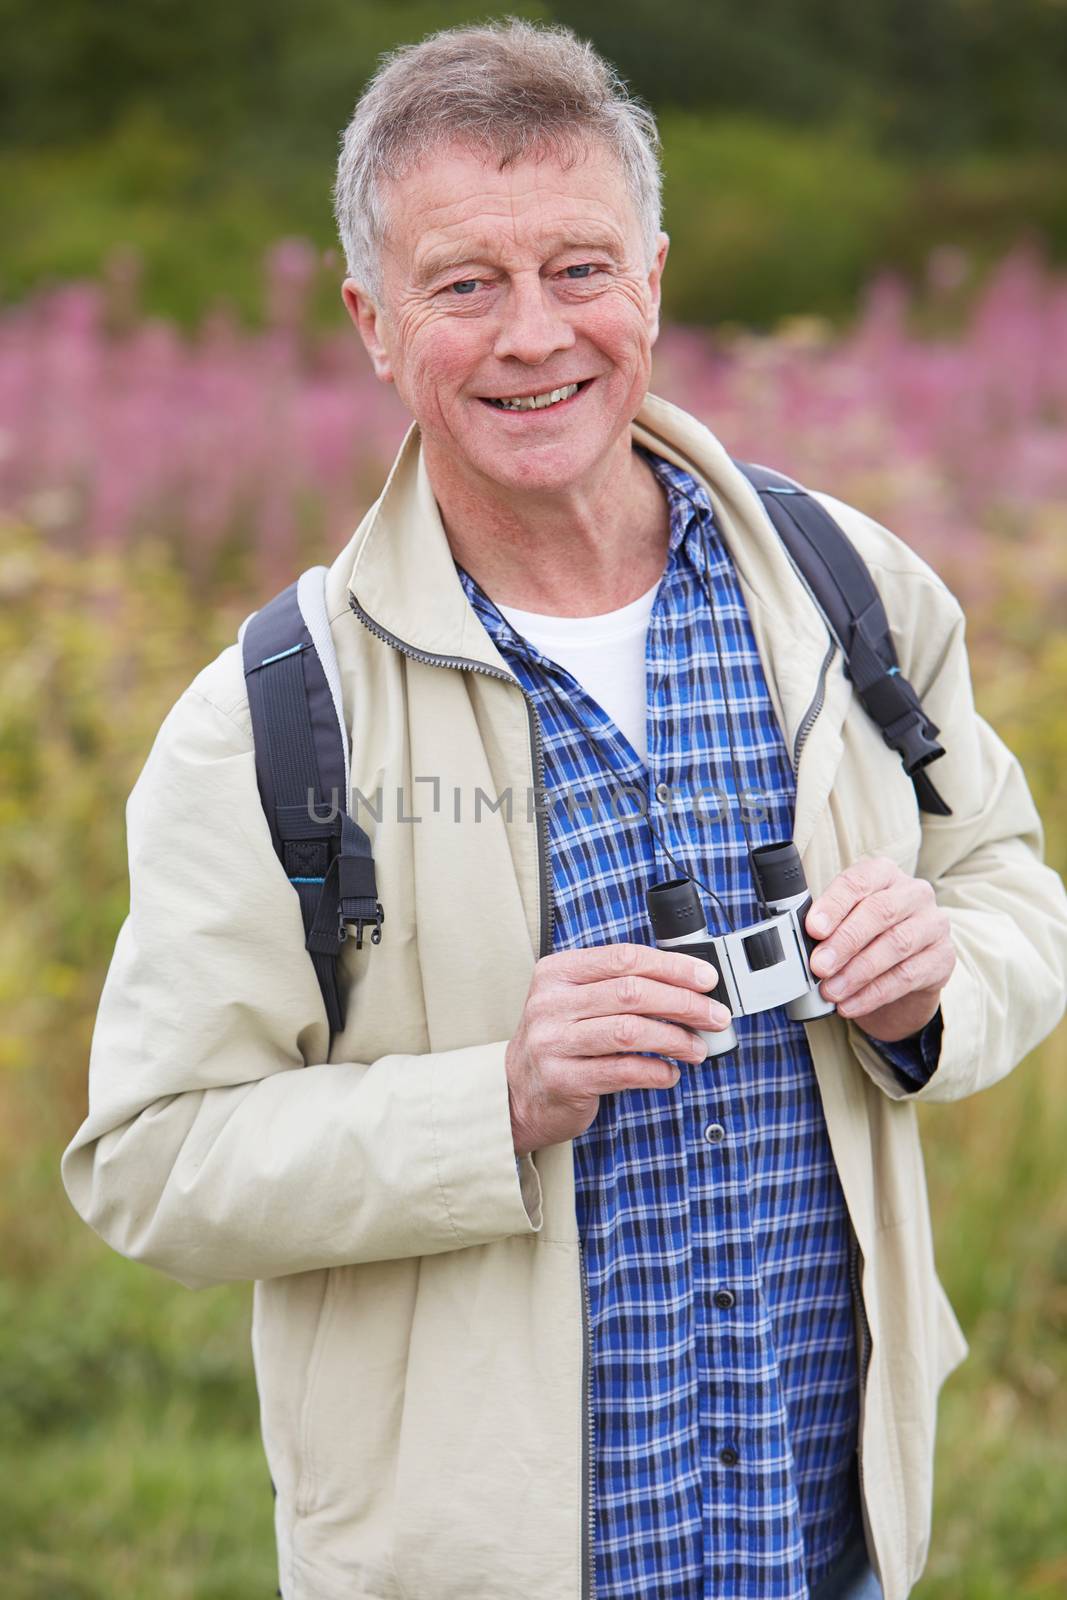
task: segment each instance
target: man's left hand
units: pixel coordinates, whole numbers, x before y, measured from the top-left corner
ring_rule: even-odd
[[[888,858],[862,858],[836,877],[809,909],[804,923],[808,932],[820,942],[809,959],[812,972],[820,981],[820,992],[873,1038],[885,1042],[898,1041],[922,1029],[938,1010],[940,994],[956,963],[949,917],[937,904],[931,884],[907,874]]]

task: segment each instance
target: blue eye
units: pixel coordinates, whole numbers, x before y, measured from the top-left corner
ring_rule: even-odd
[[[596,270],[593,264],[588,263],[571,266],[565,269],[566,275],[584,277]]]
[[[454,283],[450,286],[453,292],[464,295],[472,292],[479,287],[480,280],[475,280],[464,280]]]

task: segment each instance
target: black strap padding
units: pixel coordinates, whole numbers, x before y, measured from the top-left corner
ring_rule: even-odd
[[[951,815],[951,810],[922,769],[945,753],[937,738],[939,729],[926,714],[917,693],[901,673],[885,608],[868,568],[844,531],[817,500],[795,482],[767,468],[738,461],[737,465],[758,492],[771,521],[843,651],[846,672],[870,717],[878,724],[886,744],[897,751],[913,783],[919,808],[934,815]]]
[[[339,958],[351,923],[355,923],[357,948],[362,946],[364,926],[373,925],[372,942],[380,941],[383,912],[377,899],[373,858],[369,836],[345,812],[345,753],[327,678],[301,614],[295,582],[250,618],[243,635],[243,659],[253,731],[258,786],[274,847],[299,901],[306,945],[322,993],[332,1036],[344,1028],[346,1005],[338,974]]]

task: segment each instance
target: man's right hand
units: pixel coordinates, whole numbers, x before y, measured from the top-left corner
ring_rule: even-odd
[[[679,1082],[678,1067],[633,1053],[647,1051],[695,1063],[706,1058],[707,1045],[695,1030],[720,1031],[732,1020],[729,1012],[706,993],[717,985],[717,972],[708,962],[681,953],[627,942],[552,954],[537,961],[518,1029],[507,1048],[506,1063],[514,1147],[517,1156],[576,1137],[594,1121],[602,1094],[629,1088],[666,1089]]]

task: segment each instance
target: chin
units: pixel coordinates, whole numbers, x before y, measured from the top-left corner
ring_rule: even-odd
[[[500,450],[487,450],[484,446],[467,454],[467,459],[477,472],[503,487],[514,490],[545,493],[564,490],[583,479],[612,449],[614,439],[591,440],[586,433],[576,438],[566,438]]]

